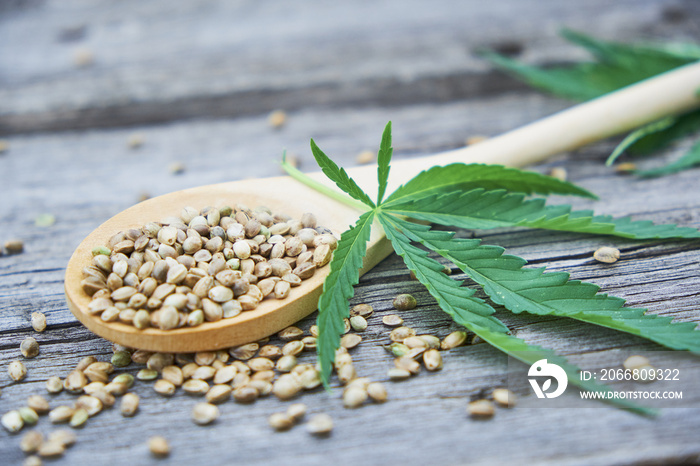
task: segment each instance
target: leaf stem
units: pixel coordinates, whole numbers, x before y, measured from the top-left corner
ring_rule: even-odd
[[[313,179],[296,168],[286,161],[286,152],[284,152],[281,166],[285,172],[298,181],[318,191],[327,196],[354,208],[363,211],[371,210],[366,205],[353,199],[348,196],[337,191]]]

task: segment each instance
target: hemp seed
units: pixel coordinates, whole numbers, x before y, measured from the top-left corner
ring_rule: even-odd
[[[400,294],[394,298],[393,303],[394,308],[400,311],[404,311],[413,309],[417,307],[417,301],[412,295],[408,294]]]
[[[285,413],[273,413],[268,419],[269,424],[274,430],[278,431],[282,431],[289,430],[294,424],[294,419]]]
[[[463,345],[466,341],[467,333],[462,331],[455,331],[446,336],[440,344],[440,348],[444,350],[449,350],[457,347]]]
[[[330,415],[323,413],[316,415],[309,419],[306,425],[306,429],[310,434],[315,435],[321,436],[330,434],[333,428],[333,421]]]
[[[372,306],[368,304],[360,304],[353,307],[350,312],[350,316],[360,316],[366,319],[372,315],[374,310]]]
[[[56,376],[52,376],[47,379],[46,384],[46,388],[49,393],[53,394],[60,393],[63,389],[63,384],[60,378]]]
[[[382,319],[383,324],[391,327],[395,327],[399,326],[403,324],[403,320],[400,316],[393,314],[389,315],[385,315]]]
[[[126,417],[130,417],[135,415],[138,410],[139,406],[139,396],[134,393],[126,393],[122,398],[120,405],[120,410],[122,415]]]
[[[39,395],[32,395],[27,399],[27,403],[28,407],[32,408],[36,413],[40,415],[48,413],[49,409],[49,404],[47,400],[43,397]]]
[[[305,415],[307,410],[306,406],[302,403],[294,403],[287,408],[286,415],[294,420],[295,423],[302,419]]]
[[[15,381],[21,381],[26,377],[27,373],[27,369],[21,361],[12,361],[8,366],[8,373],[11,379]]]
[[[362,337],[356,334],[347,334],[342,336],[339,344],[343,347],[347,349],[351,349],[357,346],[362,341]]]
[[[149,439],[148,444],[149,449],[152,454],[158,457],[164,457],[170,455],[170,447],[168,441],[164,437],[160,436],[154,436]]]
[[[3,426],[8,432],[13,433],[20,431],[24,427],[24,422],[20,414],[17,410],[13,410],[6,413],[0,418],[0,422]]]
[[[208,403],[200,402],[195,405],[192,411],[192,419],[196,424],[201,425],[206,425],[211,423],[215,421],[219,416],[219,409],[215,405]]]
[[[22,355],[26,358],[32,358],[36,357],[39,353],[39,345],[35,338],[30,337],[26,337],[22,342],[20,346],[20,350]]]
[[[26,454],[30,454],[36,452],[42,444],[44,439],[42,434],[35,430],[25,433],[20,442],[20,449]]]
[[[359,316],[354,316],[350,318],[350,322],[351,326],[354,331],[359,332],[366,330],[368,326],[368,324],[364,317],[357,315]]]
[[[382,383],[376,382],[368,384],[366,389],[369,396],[372,400],[378,403],[384,403],[387,399],[387,392],[385,387]]]
[[[488,418],[494,416],[494,408],[493,403],[489,400],[484,399],[480,399],[469,403],[467,409],[468,413],[471,417],[480,418]]]
[[[509,408],[515,406],[517,400],[515,394],[511,391],[507,389],[503,388],[498,388],[493,390],[492,395],[495,402],[500,406]]]
[[[601,247],[594,252],[593,256],[596,261],[609,264],[617,262],[620,257],[620,252],[618,249],[611,247]]]
[[[33,312],[31,315],[31,324],[34,330],[38,332],[43,332],[46,328],[47,324],[46,323],[46,317],[43,313],[39,312]]]

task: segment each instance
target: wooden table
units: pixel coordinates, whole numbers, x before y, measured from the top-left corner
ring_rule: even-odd
[[[30,394],[45,394],[44,381],[51,375],[65,376],[80,359],[91,354],[108,361],[112,345],[83,328],[69,312],[63,297],[63,268],[80,240],[104,220],[138,201],[143,192],[153,196],[193,186],[244,178],[279,175],[278,161],[283,148],[299,157],[303,170],[315,170],[307,143],[312,135],[341,165],[352,166],[359,151],[376,149],[384,123],[393,119],[396,158],[404,158],[459,147],[471,136],[492,136],[571,105],[537,93],[493,70],[473,53],[482,46],[504,50],[530,62],[547,63],[580,58],[583,54],[555,37],[561,25],[613,39],[643,38],[698,39],[698,5],[691,1],[480,1],[260,2],[134,0],[85,2],[63,1],[5,1],[0,10],[0,132],[11,148],[0,156],[0,239],[21,238],[25,244],[24,254],[0,257],[0,411],[20,408]],[[495,463],[586,464],[670,463],[700,461],[698,409],[668,409],[652,420],[593,402],[585,409],[499,409],[492,421],[471,421],[464,410],[469,399],[504,382],[505,360],[497,351],[481,343],[446,352],[444,370],[388,385],[390,402],[354,410],[343,409],[338,388],[328,395],[319,389],[300,398],[312,412],[330,412],[337,426],[329,439],[312,438],[300,426],[287,433],[272,433],[266,418],[286,405],[271,397],[249,406],[227,401],[216,424],[200,428],[189,421],[194,399],[180,392],[168,399],[154,393],[150,383],[138,382],[133,390],[141,397],[141,412],[128,420],[117,409],[105,410],[77,432],[79,442],[54,464],[158,464],[147,451],[146,438],[159,433],[172,442],[171,464],[491,464]],[[636,242],[555,232],[499,230],[482,233],[484,240],[552,270],[566,270],[637,306],[684,321],[699,321],[700,253],[697,242]],[[700,195],[696,170],[650,181],[619,175],[602,165],[614,142],[602,142],[532,169],[566,168],[571,180],[600,195],[601,201],[572,201],[603,213],[700,227]],[[441,337],[456,329],[419,283],[410,280],[401,260],[393,254],[361,280],[351,304],[369,303],[377,310],[354,357],[360,375],[383,381],[393,361],[381,346],[389,340],[381,316],[392,312],[391,299],[401,291],[416,295],[420,307],[404,314],[407,325]],[[519,337],[570,355],[620,348],[660,349],[642,339],[564,319],[501,316]],[[32,335],[41,343],[41,356],[25,361],[29,376],[19,384],[11,382],[5,368],[19,356],[19,342]],[[17,447],[21,436],[0,432],[0,457],[3,464],[19,464],[24,456]],[[601,244],[619,247],[624,257],[612,267],[593,262],[590,255]],[[267,123],[268,111],[287,110],[288,123],[276,132]],[[37,335],[28,322],[32,311],[45,312],[49,329]],[[55,226],[36,227],[33,220],[43,212],[56,215]],[[127,142],[135,132],[143,136],[143,147],[130,149]],[[52,407],[75,399],[64,393],[50,397]],[[37,428],[45,433],[55,428],[43,417]],[[169,165],[182,162],[185,173],[171,174]],[[664,153],[666,159],[677,156],[682,147]],[[315,314],[299,324],[308,330]],[[133,365],[121,371],[135,374],[139,367]]]

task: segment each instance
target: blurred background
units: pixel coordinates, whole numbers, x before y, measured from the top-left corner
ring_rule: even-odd
[[[61,187],[71,185],[71,196],[90,196],[93,209],[106,201],[110,214],[142,198],[196,185],[279,174],[276,163],[285,149],[298,158],[304,171],[314,169],[307,142],[312,135],[340,162],[351,166],[363,150],[374,150],[385,122],[394,119],[396,156],[431,153],[464,145],[467,138],[493,135],[565,107],[570,103],[546,98],[493,68],[474,52],[486,48],[533,63],[550,64],[586,58],[586,53],[556,35],[563,26],[608,39],[692,39],[700,35],[697,22],[698,1],[650,0],[563,2],[555,0],[445,1],[382,0],[343,2],[304,1],[278,2],[193,0],[171,1],[4,0],[0,5],[0,137],[12,140],[6,160],[0,162],[3,183],[32,185],[31,195],[47,209],[61,197]],[[269,113],[281,109],[287,117],[271,125]],[[26,164],[11,162],[17,157],[27,160]]]

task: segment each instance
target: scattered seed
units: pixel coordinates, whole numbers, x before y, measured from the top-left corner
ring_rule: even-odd
[[[43,332],[46,328],[47,324],[46,323],[46,317],[43,313],[39,312],[33,312],[31,315],[31,324],[34,330],[38,332]]]
[[[39,345],[35,338],[30,337],[26,337],[22,342],[20,346],[20,350],[22,355],[26,358],[32,358],[36,357],[39,353]]]
[[[169,172],[174,175],[178,175],[184,173],[185,171],[185,165],[181,162],[174,162],[169,165]]]
[[[480,399],[469,403],[467,409],[469,415],[476,418],[488,418],[494,416],[494,408],[493,403],[489,400],[484,399]]]
[[[154,391],[159,394],[166,396],[171,396],[175,393],[176,387],[173,383],[164,379],[160,379],[156,381],[153,387]]]
[[[15,381],[21,381],[26,377],[27,373],[27,369],[21,361],[12,361],[8,366],[8,373],[11,379]]]
[[[601,247],[594,252],[593,256],[596,261],[604,263],[615,263],[620,257],[620,252],[618,249],[611,247]]]
[[[232,394],[235,401],[239,403],[251,403],[257,400],[260,394],[257,388],[249,384],[253,382],[247,382],[246,385],[239,386],[233,390]]]
[[[236,359],[242,360],[246,360],[250,359],[255,355],[259,348],[259,345],[256,343],[251,343],[234,348],[229,350],[229,354]]]
[[[34,425],[38,422],[39,418],[38,414],[31,408],[26,406],[19,409],[18,411],[25,425]]]
[[[467,146],[472,145],[473,145],[486,140],[489,137],[482,135],[475,135],[467,138],[465,142]]]
[[[428,348],[428,345],[425,340],[417,336],[411,336],[409,337],[408,337],[403,340],[403,344],[407,346],[409,349],[418,348]]]
[[[0,420],[0,422],[3,426],[8,432],[13,433],[20,431],[24,427],[24,422],[21,417],[19,412],[15,409],[4,414]]]
[[[53,394],[60,393],[63,389],[63,384],[60,378],[56,376],[52,376],[47,379],[46,384],[46,388],[49,393]]]
[[[148,444],[149,449],[152,454],[158,457],[164,457],[170,455],[170,446],[168,442],[164,437],[160,436],[154,436],[149,439]]]
[[[380,403],[384,403],[387,399],[387,392],[385,387],[382,383],[374,382],[367,385],[367,392],[370,398],[374,401]]]
[[[420,372],[420,364],[412,358],[406,356],[395,359],[395,364],[396,368],[406,370],[412,374],[416,374]]]
[[[467,333],[462,331],[455,331],[446,336],[440,345],[440,348],[444,350],[449,350],[462,345],[465,343],[467,337]]]
[[[139,396],[134,393],[126,393],[122,398],[120,405],[120,410],[122,415],[126,417],[134,416],[137,411],[139,407]]]
[[[356,334],[347,334],[342,336],[340,342],[342,347],[347,349],[351,349],[357,346],[362,341],[362,337]]]
[[[140,148],[144,144],[145,140],[145,136],[141,133],[133,133],[128,136],[127,143],[128,148],[134,150]]]
[[[35,226],[44,228],[49,227],[55,224],[56,220],[55,216],[49,213],[44,213],[37,216],[34,220]]]
[[[403,319],[399,316],[395,314],[390,314],[392,315],[387,315],[382,318],[383,325],[384,324],[388,326],[393,327],[399,326],[403,324]]]
[[[376,158],[376,154],[374,152],[366,150],[359,153],[356,157],[356,163],[362,165],[372,163],[374,162]]]
[[[625,162],[619,164],[615,166],[615,171],[619,173],[629,173],[635,171],[637,168],[636,164],[631,162]]]
[[[402,342],[406,339],[410,337],[415,336],[416,334],[415,330],[409,327],[401,326],[403,327],[398,327],[393,330],[390,334],[390,339],[395,342]]]
[[[287,341],[299,339],[303,336],[303,332],[299,327],[291,326],[284,329],[278,333],[278,337],[283,340]]]
[[[285,400],[290,399],[297,395],[299,391],[303,388],[295,376],[291,374],[283,374],[278,380],[273,383],[272,393],[280,399]]]
[[[181,386],[184,382],[184,376],[183,372],[181,368],[175,365],[171,365],[163,368],[161,374],[162,378],[173,384],[175,387]]]
[[[321,413],[314,416],[307,422],[306,427],[308,432],[313,435],[317,435],[321,436],[330,434],[333,428],[333,422],[331,416],[325,413]]]
[[[42,443],[38,450],[39,456],[44,457],[57,457],[62,455],[65,451],[65,446],[57,441],[50,440]]]
[[[363,388],[359,387],[349,387],[344,391],[343,396],[343,403],[346,408],[353,409],[361,406],[368,399],[368,395],[367,391]]]
[[[368,324],[364,317],[358,315],[350,318],[350,323],[353,330],[359,332],[366,330],[368,326]]]
[[[43,463],[39,457],[35,455],[31,455],[33,456],[28,456],[22,464],[22,466],[42,466]]]
[[[23,252],[24,246],[23,240],[16,239],[10,240],[5,242],[4,247],[7,254],[18,254]]]
[[[131,353],[127,351],[118,351],[113,354],[111,360],[111,364],[115,367],[126,367],[131,364],[132,361],[131,357]]]
[[[299,354],[304,350],[306,345],[303,340],[294,340],[287,343],[282,347],[281,352],[284,355],[295,356]]]
[[[115,377],[112,381],[112,383],[121,384],[125,385],[127,388],[131,388],[133,386],[134,382],[134,378],[131,374],[127,373],[122,373]]]
[[[82,408],[76,409],[70,419],[69,424],[71,427],[76,428],[82,427],[85,423],[88,420],[89,416],[86,410]]]
[[[154,370],[148,369],[142,369],[137,373],[136,377],[137,379],[145,381],[155,380],[158,376],[158,372]]]
[[[269,424],[274,430],[279,431],[284,431],[290,429],[294,424],[294,419],[285,413],[273,413],[268,419]]]
[[[275,367],[279,372],[290,372],[297,364],[297,358],[292,355],[285,355],[278,360]]]
[[[49,404],[47,400],[43,397],[39,395],[31,395],[27,400],[27,405],[31,408],[38,414],[43,415],[41,414],[46,414],[49,410]]]
[[[68,422],[72,416],[75,411],[73,407],[62,405],[64,406],[59,406],[50,411],[48,415],[49,419],[52,423],[59,423]]]
[[[206,398],[207,402],[214,404],[221,403],[228,400],[231,396],[232,390],[231,386],[224,384],[219,384],[213,386],[206,394]]]
[[[353,307],[350,312],[350,316],[360,316],[366,318],[370,317],[373,313],[373,307],[368,304],[360,304]]]
[[[397,310],[402,311],[410,310],[416,308],[417,304],[416,299],[412,295],[408,294],[399,294],[393,301],[393,305]]]
[[[499,406],[506,407],[511,407],[515,406],[517,400],[515,394],[511,391],[507,389],[503,388],[498,388],[493,390],[492,395],[494,400]]]
[[[272,129],[278,129],[285,125],[287,117],[286,113],[281,110],[275,110],[268,115],[268,124]]]
[[[634,355],[629,357],[624,361],[623,366],[626,369],[632,371],[636,369],[639,370],[650,366],[650,361],[646,357],[638,355]]]
[[[568,176],[567,171],[565,168],[561,167],[553,167],[549,172],[549,176],[550,176],[557,179],[562,181],[566,181]]]
[[[65,390],[71,393],[79,393],[83,391],[83,387],[87,384],[88,380],[83,371],[74,370],[63,380],[63,386]]]
[[[42,444],[44,439],[42,434],[39,432],[34,430],[26,433],[22,438],[20,442],[20,449],[26,454],[30,454],[36,452]]]
[[[4,152],[8,151],[10,146],[8,141],[3,139],[0,139],[0,154],[4,153]]]
[[[208,403],[200,402],[195,405],[192,411],[192,419],[196,424],[201,425],[206,425],[211,423],[216,420],[219,416],[219,409],[215,405]]]
[[[93,64],[94,60],[93,52],[89,49],[84,47],[80,47],[75,50],[73,56],[73,61],[76,67],[87,67]]]
[[[55,442],[65,447],[69,447],[76,443],[77,438],[76,434],[72,431],[67,429],[61,429],[53,431],[49,434],[48,439],[49,442]]]
[[[429,349],[423,353],[423,361],[425,366],[428,371],[434,371],[441,370],[443,366],[443,361],[441,355],[437,349]]]
[[[202,380],[191,379],[183,383],[182,387],[185,392],[190,395],[203,396],[209,391],[210,387],[206,381]]]
[[[286,412],[286,415],[293,419],[295,423],[302,419],[305,415],[307,410],[306,406],[302,403],[294,403],[289,406]]]

